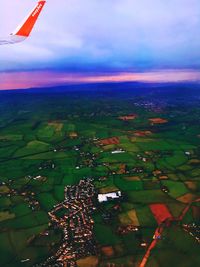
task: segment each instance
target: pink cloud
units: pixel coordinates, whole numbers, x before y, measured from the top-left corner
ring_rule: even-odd
[[[109,74],[111,73],[99,74],[94,74],[90,73],[85,74],[81,73],[70,73],[45,71],[23,72],[16,72],[0,73],[0,90],[15,89],[24,89],[34,87],[48,87],[58,85],[70,84],[75,83],[85,83],[118,82],[168,82],[200,82],[200,71],[194,70],[159,70],[161,71],[141,72],[128,72]]]

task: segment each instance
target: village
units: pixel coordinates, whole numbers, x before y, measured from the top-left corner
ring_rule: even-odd
[[[96,255],[96,247],[93,229],[94,222],[91,215],[95,209],[94,203],[96,192],[92,179],[88,178],[80,181],[78,185],[66,186],[65,191],[65,200],[61,203],[55,206],[49,214],[51,220],[51,224],[54,228],[54,229],[58,228],[62,230],[63,234],[63,238],[60,246],[56,253],[50,257],[43,263],[36,266],[54,266],[73,267],[77,266],[76,264],[76,260],[82,258],[92,255]]]

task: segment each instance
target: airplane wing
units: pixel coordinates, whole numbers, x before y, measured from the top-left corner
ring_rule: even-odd
[[[7,37],[5,38],[0,38],[0,45],[12,44],[24,41],[30,34],[41,12],[46,2],[47,1],[41,0],[39,0],[36,6],[31,12],[28,16],[23,22],[23,23],[18,26],[16,30]]]

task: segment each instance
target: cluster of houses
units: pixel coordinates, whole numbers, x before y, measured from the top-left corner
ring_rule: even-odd
[[[38,200],[37,201],[35,192],[31,191],[30,187],[28,185],[31,180],[46,181],[46,177],[40,176],[26,176],[25,178],[27,181],[27,183],[19,189],[10,189],[11,184],[12,186],[13,180],[9,180],[8,183],[3,182],[0,184],[1,190],[0,195],[3,195],[9,197],[17,196],[21,196],[23,197],[25,202],[27,203],[29,207],[32,211],[39,210],[40,208],[40,204]]]
[[[50,257],[43,263],[37,266],[55,266],[72,267],[76,266],[76,261],[81,258],[96,254],[96,246],[93,229],[94,225],[94,222],[91,216],[92,212],[95,210],[94,199],[96,192],[92,179],[88,178],[80,181],[78,185],[66,186],[65,191],[65,200],[54,207],[52,211],[48,213],[51,219],[51,223],[55,228],[59,228],[63,231],[63,236],[62,243],[57,251],[54,255]]]
[[[183,229],[187,232],[199,243],[200,243],[200,224],[195,223],[192,223],[188,224],[183,224]]]

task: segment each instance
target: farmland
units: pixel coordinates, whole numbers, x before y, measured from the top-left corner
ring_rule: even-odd
[[[183,88],[181,97],[179,89],[184,85],[167,88],[138,88],[135,84],[115,85],[91,85],[87,88],[75,87],[50,89],[47,91],[40,89],[33,91],[0,92],[0,261],[0,267],[30,267],[39,265],[56,252],[63,240],[62,230],[51,224],[49,214],[55,206],[64,201],[65,186],[77,185],[81,179],[92,178],[97,194],[105,194],[121,191],[122,197],[101,203],[96,199],[96,209],[92,215],[94,223],[94,234],[97,250],[97,254],[78,259],[77,266],[98,267],[114,266],[118,267],[139,266],[152,240],[157,227],[162,225],[163,229],[161,238],[151,252],[146,265],[148,267],[182,266],[189,267],[197,266],[200,261],[198,240],[185,231],[183,225],[200,224],[200,120],[199,90]],[[187,94],[187,90],[194,90],[191,99]]]

